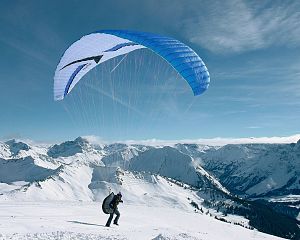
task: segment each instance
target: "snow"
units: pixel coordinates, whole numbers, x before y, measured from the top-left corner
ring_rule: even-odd
[[[121,213],[120,223],[119,227],[114,225],[109,229],[104,226],[108,217],[101,210],[101,203],[97,202],[90,202],[47,201],[43,202],[1,202],[0,207],[0,239],[10,239],[14,240],[21,239],[67,240],[72,239],[141,239],[162,239],[209,240],[221,239],[226,240],[257,240],[261,239],[268,240],[282,239],[273,236],[250,230],[234,225],[217,221],[211,217],[190,211],[185,211],[174,208],[158,207],[123,203],[119,208]]]
[[[265,143],[269,144],[282,143],[296,143],[300,138],[300,134],[295,134],[295,135],[283,137],[262,137],[254,138],[256,137],[244,138],[223,138],[219,137],[208,139],[194,139],[172,140],[167,140],[155,139],[141,140],[135,141],[137,140],[131,140],[125,141],[125,143],[130,145],[135,144],[141,144],[149,146],[173,146],[179,143],[182,144],[197,144],[202,145],[219,146],[223,146],[229,144],[247,144],[260,143],[258,144]],[[104,141],[99,141],[100,143]]]
[[[208,151],[201,155],[202,165],[204,168],[215,174],[226,187],[228,189],[235,192],[243,192],[250,196],[256,196],[270,194],[275,190],[282,188],[282,191],[286,191],[300,188],[300,175],[299,171],[300,167],[300,154],[297,143],[295,146],[292,144],[246,144],[244,145],[227,145],[219,149]]]
[[[43,239],[153,239],[200,239],[204,240],[217,239],[281,239],[231,224],[218,221],[208,215],[203,214],[191,207],[190,200],[194,201],[201,207],[201,200],[195,192],[170,182],[165,178],[147,173],[134,173],[111,167],[97,167],[92,169],[85,165],[81,165],[77,163],[72,166],[67,166],[60,172],[59,179],[49,179],[40,183],[40,187],[32,185],[25,191],[17,191],[0,200],[0,239],[28,239],[32,240]],[[122,191],[124,203],[120,205],[121,217],[119,228],[114,225],[109,229],[104,227],[108,216],[103,214],[101,210],[101,202],[110,190],[115,192]],[[226,218],[233,222],[248,221],[240,216],[230,215]],[[53,199],[63,199],[57,202]],[[88,182],[91,181],[88,189]]]
[[[198,167],[196,168],[198,172],[199,172],[204,176],[205,176],[211,180],[217,188],[223,191],[223,192],[228,194],[229,196],[230,194],[230,192],[223,186],[222,185],[216,178],[211,175],[200,166],[196,166]]]
[[[10,157],[12,153],[11,152],[8,145],[4,143],[1,143],[0,141],[0,158],[5,159]]]
[[[22,159],[6,160],[1,160],[0,158],[0,181],[4,183],[10,183],[18,181],[32,182],[32,181],[45,179],[46,178],[51,175],[56,171],[54,170],[40,167],[34,164],[34,159],[31,157],[26,157]]]
[[[284,203],[291,202],[297,202],[299,201],[300,203],[300,196],[298,195],[288,194],[290,195],[276,197],[268,199],[270,200],[268,201],[275,202],[286,202]]]
[[[10,142],[14,149],[6,143],[0,143],[0,239],[23,239],[27,240],[48,239],[160,239],[199,239],[203,240],[218,239],[281,239],[236,225],[234,223],[249,226],[248,220],[241,216],[231,215],[224,216],[215,210],[206,208],[203,203],[210,195],[192,187],[202,183],[201,187],[205,188],[207,182],[212,190],[222,192],[223,196],[231,194],[220,180],[207,171],[207,166],[219,167],[217,171],[223,171],[222,167],[234,162],[237,168],[230,173],[240,179],[240,185],[244,183],[242,179],[254,171],[258,175],[269,174],[265,178],[248,190],[254,193],[265,193],[267,183],[272,189],[283,186],[297,170],[297,163],[298,146],[294,147],[291,160],[285,157],[286,146],[244,145],[213,147],[194,144],[176,144],[172,147],[168,146],[160,146],[128,145],[123,143],[94,145],[81,138],[51,146],[17,142]],[[120,227],[104,228],[108,216],[102,213],[101,203],[110,191],[117,192],[122,191],[124,204],[120,206],[121,216]],[[270,168],[271,160],[279,158],[279,164],[288,165],[284,168]],[[259,162],[259,154],[265,153],[267,148],[270,153],[263,162]],[[203,213],[191,205],[192,201],[203,209]],[[216,220],[215,216],[226,219],[229,223]],[[269,201],[286,201],[274,197]],[[298,194],[285,199],[297,199]],[[297,182],[289,187],[298,186]],[[221,159],[225,165],[220,164]]]

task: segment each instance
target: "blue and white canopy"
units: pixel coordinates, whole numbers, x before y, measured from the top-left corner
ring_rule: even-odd
[[[132,51],[144,48],[148,48],[166,60],[188,83],[193,91],[194,95],[198,95],[204,92],[208,87],[210,81],[210,77],[207,68],[202,60],[190,47],[175,39],[150,33],[122,30],[103,30],[86,35],[74,43],[66,50],[57,67],[54,78],[54,100],[62,100],[73,88],[83,76],[96,66],[108,60],[118,56],[126,54]]]

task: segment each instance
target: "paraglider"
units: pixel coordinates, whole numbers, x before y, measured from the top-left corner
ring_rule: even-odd
[[[54,79],[54,100],[62,100],[67,96],[82,77],[95,67],[110,59],[127,54],[136,50],[145,48],[149,49],[163,58],[177,71],[182,78],[186,80],[195,95],[199,95],[207,90],[210,80],[210,76],[206,66],[200,57],[190,47],[175,39],[151,33],[125,30],[102,30],[84,36],[79,40],[72,44],[64,53],[56,69]]]
[[[117,194],[115,196],[113,192],[112,192],[104,199],[102,205],[102,209],[105,214],[110,214],[108,221],[107,219],[106,227],[110,227],[111,222],[114,216],[115,213],[116,215],[116,216],[113,223],[116,225],[120,225],[118,223],[118,221],[120,217],[120,213],[118,209],[118,205],[119,203],[123,203],[121,191]]]
[[[110,207],[110,203],[111,203],[114,197],[115,196],[113,192],[111,192],[103,201],[102,205],[102,209],[105,214],[109,214],[113,213],[113,209]]]

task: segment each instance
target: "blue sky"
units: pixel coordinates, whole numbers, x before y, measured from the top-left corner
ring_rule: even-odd
[[[96,135],[105,140],[146,139],[189,139],[223,137],[239,137],[287,136],[299,133],[300,103],[300,1],[294,1],[176,1],[172,0],[156,1],[113,1],[9,1],[3,0],[0,12],[0,120],[0,138],[5,139],[14,137],[21,138],[28,138],[40,141],[57,141],[74,138],[80,135]],[[145,50],[133,53],[127,57],[113,73],[109,72],[120,60],[111,61],[98,69],[89,73],[74,89],[73,96],[63,102],[53,102],[53,75],[60,58],[68,46],[85,34],[102,29],[130,29],[157,33],[175,38],[192,47],[206,63],[211,76],[211,84],[206,93],[195,98],[185,82],[162,60]],[[79,95],[84,100],[77,103]]]

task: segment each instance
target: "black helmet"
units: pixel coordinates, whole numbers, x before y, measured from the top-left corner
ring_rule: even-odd
[[[120,191],[117,195],[120,197],[122,197],[122,195]]]

